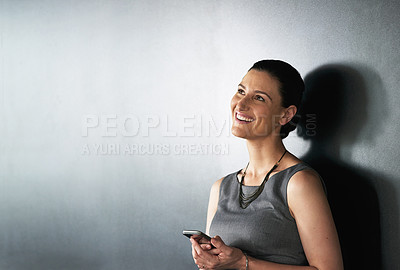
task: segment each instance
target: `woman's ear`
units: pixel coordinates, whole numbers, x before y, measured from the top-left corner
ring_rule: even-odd
[[[283,126],[289,122],[290,122],[292,118],[296,115],[297,109],[297,107],[293,105],[292,105],[287,108],[285,108],[284,113],[279,122],[279,123]]]

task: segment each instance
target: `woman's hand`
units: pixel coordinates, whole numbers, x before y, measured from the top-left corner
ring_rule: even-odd
[[[191,236],[191,240],[193,239],[194,241],[198,243],[203,250],[209,250],[213,248],[214,248],[211,244],[210,240],[208,240],[204,238],[200,235],[193,235]]]
[[[202,244],[197,242],[195,238],[191,238],[190,240],[192,244],[192,255],[194,259],[196,265],[201,269],[211,269],[215,270],[220,269],[245,269],[246,257],[240,249],[231,247],[226,245],[219,236],[217,236],[211,239],[211,245],[216,248],[212,248],[209,244]]]

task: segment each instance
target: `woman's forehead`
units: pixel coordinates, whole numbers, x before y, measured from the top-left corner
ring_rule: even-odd
[[[243,85],[246,89],[251,90],[262,90],[270,92],[270,91],[279,93],[278,91],[279,89],[279,82],[275,77],[271,76],[268,72],[264,71],[260,71],[252,69],[244,76],[240,84]]]

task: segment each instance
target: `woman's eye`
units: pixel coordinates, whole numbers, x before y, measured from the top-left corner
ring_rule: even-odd
[[[258,95],[257,94],[256,99],[260,101],[264,101],[266,100],[262,97]]]
[[[240,94],[244,95],[245,93],[245,91],[241,89],[238,89],[237,93],[238,92]]]

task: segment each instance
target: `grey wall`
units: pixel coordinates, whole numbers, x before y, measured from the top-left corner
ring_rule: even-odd
[[[267,58],[283,59],[296,66],[308,83],[308,109],[318,117],[310,120],[285,140],[288,149],[316,166],[328,182],[329,193],[349,266],[372,260],[371,268],[400,269],[399,248],[400,176],[398,134],[400,54],[400,5],[395,1],[69,1],[2,1],[0,5],[0,77],[0,269],[196,269],[191,257],[190,244],[180,233],[183,228],[204,229],[209,188],[215,180],[246,165],[247,155],[244,142],[229,134],[229,103],[239,81],[253,62]],[[305,136],[306,131],[317,131],[316,136]]]

